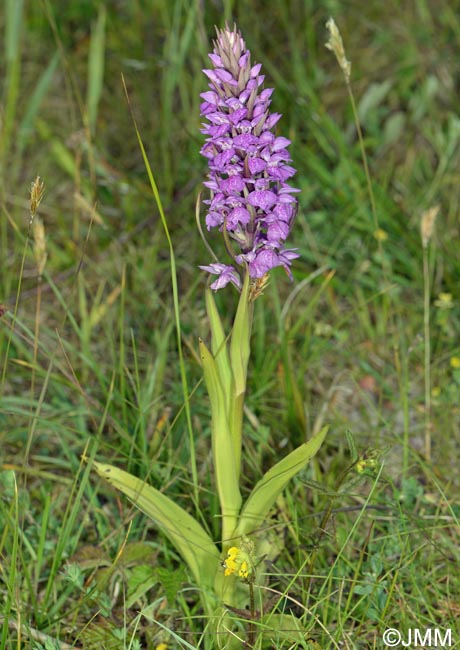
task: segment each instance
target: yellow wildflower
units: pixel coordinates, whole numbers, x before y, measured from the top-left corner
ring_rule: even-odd
[[[358,474],[362,474],[366,472],[374,473],[375,470],[378,466],[378,462],[375,451],[371,450],[364,455],[356,462],[355,466],[355,470]]]
[[[249,571],[248,562],[244,559],[241,563],[238,573],[239,577],[246,578],[249,576]]]
[[[453,369],[457,369],[460,368],[460,357],[458,356],[452,356],[450,359],[450,365]]]
[[[228,550],[227,555],[223,564],[225,576],[230,576],[236,574],[242,579],[247,580],[253,572],[253,567],[254,565],[250,554],[253,552],[253,543],[244,539],[242,543],[242,548],[238,547],[232,547]]]
[[[452,309],[454,305],[451,293],[443,292],[441,292],[438,296],[438,298],[434,303],[435,306],[441,309]]]
[[[228,552],[225,560],[223,564],[225,570],[224,573],[225,576],[229,576],[237,571],[238,567],[236,559],[240,552],[239,548],[235,547],[231,547]]]
[[[388,233],[384,230],[381,228],[376,229],[373,234],[376,240],[382,242],[386,241],[388,238]]]
[[[366,469],[366,462],[365,460],[361,460],[357,462],[355,466],[356,472],[360,474],[364,472]]]

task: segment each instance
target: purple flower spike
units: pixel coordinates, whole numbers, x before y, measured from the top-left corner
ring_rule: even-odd
[[[200,152],[208,159],[209,173],[205,186],[210,189],[211,199],[203,201],[208,207],[206,222],[208,230],[216,227],[223,232],[228,250],[235,264],[240,267],[247,265],[251,279],[259,279],[276,266],[283,266],[291,278],[290,264],[298,255],[294,249],[286,249],[284,243],[292,227],[297,210],[297,199],[292,195],[300,191],[285,182],[295,174],[288,151],[290,140],[275,135],[275,126],[282,115],[269,112],[273,89],[263,89],[264,76],[260,74],[261,64],[251,65],[250,54],[239,31],[227,27],[218,31],[213,53],[209,55],[213,68],[203,71],[209,80],[210,91],[202,93],[201,116],[206,120],[201,131],[208,137]],[[200,268],[218,276],[211,286],[216,291],[230,283],[241,289],[240,276],[235,266],[215,263]]]

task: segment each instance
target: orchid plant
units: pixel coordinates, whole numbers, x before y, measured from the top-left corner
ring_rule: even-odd
[[[201,268],[216,277],[206,292],[206,305],[211,333],[210,347],[199,339],[200,356],[211,408],[213,471],[221,512],[221,536],[217,544],[201,524],[185,510],[162,492],[122,470],[99,462],[94,463],[96,471],[110,483],[127,495],[136,506],[154,520],[183,558],[200,590],[206,616],[218,618],[224,606],[243,607],[248,598],[240,582],[255,583],[261,544],[259,530],[282,490],[319,450],[326,434],[326,428],[320,431],[273,466],[255,485],[243,503],[240,482],[243,435],[243,412],[249,359],[254,301],[261,295],[271,269],[281,265],[291,277],[291,261],[299,256],[294,249],[285,249],[285,241],[291,230],[297,211],[296,189],[287,182],[295,174],[288,151],[289,140],[274,133],[281,114],[269,111],[273,90],[263,88],[264,78],[260,64],[251,64],[251,56],[239,31],[227,27],[218,31],[213,53],[209,55],[213,67],[204,71],[209,80],[209,90],[202,94],[201,115],[206,120],[203,131],[207,138],[201,152],[209,161],[209,174],[205,185],[210,191],[210,197],[203,202],[207,205],[206,224],[208,230],[216,229],[222,234],[231,264],[223,264],[216,259]],[[227,336],[212,292],[220,290],[230,283],[240,292],[239,300],[231,332]]]

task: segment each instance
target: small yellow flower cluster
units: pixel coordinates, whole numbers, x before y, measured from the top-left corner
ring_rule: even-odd
[[[374,473],[378,466],[378,461],[376,457],[376,453],[372,450],[366,455],[365,455],[358,460],[355,465],[355,471],[359,474],[368,473]]]
[[[381,228],[376,229],[373,234],[375,239],[378,241],[383,242],[387,240],[388,240],[388,233],[384,230]]]
[[[434,301],[434,305],[440,309],[452,309],[454,306],[453,298],[451,293],[442,292],[438,295],[438,299]]]
[[[252,571],[250,567],[249,555],[237,547],[231,547],[228,551],[227,556],[223,564],[225,577],[238,572],[238,576],[244,579],[247,579]]]

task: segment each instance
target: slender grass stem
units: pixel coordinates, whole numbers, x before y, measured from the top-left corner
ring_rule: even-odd
[[[373,226],[375,231],[377,231],[379,227],[379,222],[373,188],[363,136],[353,91],[349,80],[346,78],[346,86],[352,109],[353,116],[359,143],[360,147],[362,161],[366,179],[367,187],[373,220]],[[381,253],[382,244],[381,240],[377,238],[379,253]]]
[[[35,378],[35,372],[38,356],[38,347],[40,331],[40,317],[41,311],[42,289],[42,276],[40,275],[37,279],[37,289],[36,310],[34,332],[33,364],[31,378],[31,401],[33,402],[34,398]]]
[[[424,332],[424,390],[425,412],[425,422],[424,451],[426,460],[431,460],[431,430],[432,426],[431,419],[431,350],[430,327],[430,297],[431,291],[430,274],[429,251],[429,244],[433,235],[435,223],[440,207],[436,205],[425,211],[422,215],[420,223],[420,231],[422,243],[423,265],[423,320],[424,324],[423,328]]]
[[[189,401],[190,397],[186,372],[182,348],[182,334],[180,317],[178,287],[177,280],[177,270],[173,244],[171,239],[167,222],[158,188],[154,178],[138,127],[132,110],[126,85],[123,76],[122,81],[142,155],[147,172],[154,197],[158,209],[170,252],[171,280],[176,331],[180,373],[184,400],[184,404],[189,441],[190,458],[190,462],[193,484],[193,492],[196,510],[199,510],[198,474],[196,461],[195,442]]]
[[[423,246],[423,280],[424,284],[423,293],[423,312],[424,334],[424,407],[425,411],[424,416],[425,423],[424,430],[424,454],[427,461],[431,460],[431,430],[432,426],[431,421],[431,353],[430,330],[430,285],[428,251],[428,246]]]

